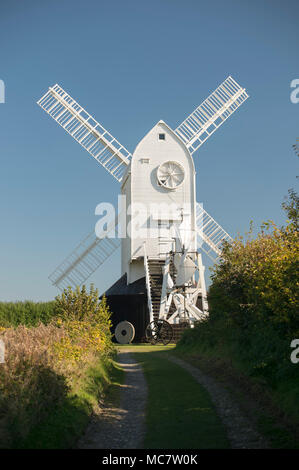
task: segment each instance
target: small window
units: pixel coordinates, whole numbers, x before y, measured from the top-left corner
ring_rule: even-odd
[[[165,140],[165,134],[163,133],[159,133],[159,140]]]

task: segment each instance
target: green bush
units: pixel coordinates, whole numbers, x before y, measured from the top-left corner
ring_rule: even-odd
[[[245,239],[239,237],[230,244],[224,244],[220,262],[213,268],[212,281],[208,296],[210,314],[208,320],[200,324],[193,330],[186,331],[177,347],[192,350],[214,357],[224,357],[238,366],[249,375],[260,378],[274,389],[289,380],[293,383],[296,378],[294,366],[290,360],[290,344],[293,339],[299,337],[299,239],[298,214],[299,210],[298,196],[291,190],[288,203],[283,205],[290,219],[285,227],[278,228],[273,222],[264,223],[257,237],[253,239],[251,230]]]
[[[257,238],[244,240],[240,238],[224,246],[221,261],[214,269],[212,277],[212,283],[209,294],[209,302],[212,315],[222,314],[228,319],[230,323],[244,330],[255,325],[260,328],[264,323],[273,326],[284,337],[290,337],[299,332],[299,291],[298,287],[299,257],[299,233],[291,223],[284,229],[279,229],[272,223],[267,223],[262,229]],[[267,232],[263,231],[266,225]]]

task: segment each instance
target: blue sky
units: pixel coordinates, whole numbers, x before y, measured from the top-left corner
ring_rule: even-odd
[[[63,87],[122,143],[132,152],[138,142],[158,120],[164,119],[173,129],[230,74],[249,92],[250,98],[201,148],[194,156],[197,172],[197,198],[214,218],[233,236],[248,229],[251,219],[257,228],[265,219],[272,219],[280,225],[286,221],[280,205],[289,188],[296,186],[297,162],[291,147],[299,136],[299,106],[290,102],[291,80],[298,78],[299,6],[298,1],[230,0],[184,0],[121,1],[117,0],[49,0],[37,1],[2,0],[0,8],[0,77],[6,84],[6,103],[0,105],[0,186],[1,190],[0,271],[0,300],[34,299],[43,300],[52,299],[57,293],[46,277],[95,225],[94,208],[102,201],[116,202],[119,185],[69,136],[37,106],[36,102],[49,86],[58,83]],[[103,292],[120,276],[119,251],[91,279]]]

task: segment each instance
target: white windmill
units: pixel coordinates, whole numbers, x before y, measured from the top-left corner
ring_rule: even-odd
[[[159,121],[138,144],[133,155],[57,84],[49,89],[37,103],[106,169],[121,185],[121,192],[125,206],[123,212],[108,227],[103,234],[94,231],[88,235],[50,276],[52,283],[60,289],[71,286],[81,285],[121,245],[121,277],[106,293],[113,315],[112,320],[115,328],[120,323],[115,332],[120,342],[130,341],[136,328],[136,338],[141,339],[144,335],[148,321],[166,320],[173,325],[180,325],[183,321],[192,324],[207,315],[206,291],[204,277],[204,269],[198,247],[215,260],[220,256],[222,241],[232,239],[215,220],[196,201],[196,186],[194,162],[192,156],[200,147],[249,96],[230,75],[220,86],[173,131],[164,121]],[[140,230],[136,232],[134,228],[136,218]],[[150,228],[150,232],[142,230]],[[126,231],[127,223],[130,229]],[[111,237],[111,232],[117,236]]]

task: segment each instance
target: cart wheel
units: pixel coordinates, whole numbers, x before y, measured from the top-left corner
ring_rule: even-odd
[[[170,343],[173,338],[173,329],[171,325],[171,324],[164,320],[160,331],[160,335],[163,345],[166,345]]]
[[[160,342],[164,345],[165,345],[169,344],[173,337],[173,329],[172,327],[167,321],[163,320],[156,320],[158,321],[153,321],[149,323],[146,329],[146,339],[152,344],[156,344]]]
[[[156,344],[158,340],[158,326],[156,322],[154,320],[147,325],[145,333],[146,337],[146,340],[152,344]]]

